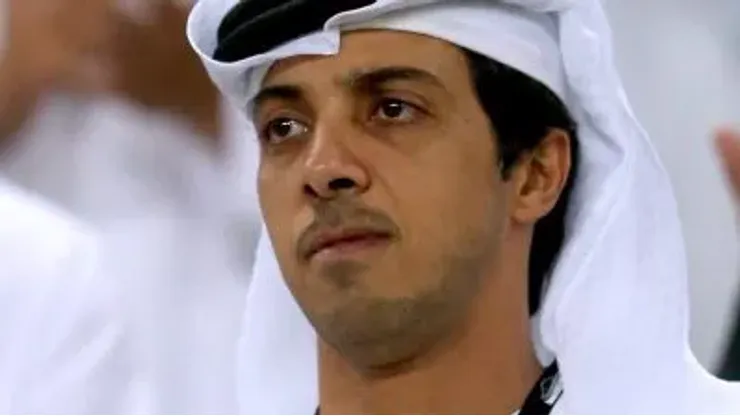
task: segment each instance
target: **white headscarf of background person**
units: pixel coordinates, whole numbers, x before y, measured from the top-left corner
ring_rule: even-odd
[[[115,302],[127,324],[126,341],[134,346],[133,383],[138,392],[122,409],[111,399],[95,413],[235,413],[238,407],[235,383],[236,345],[259,227],[254,195],[251,154],[247,154],[249,142],[236,140],[244,130],[243,122],[224,107],[221,157],[205,145],[208,140],[167,111],[154,111],[118,97],[86,97],[50,92],[16,139],[17,147],[3,156],[1,171],[17,184],[42,195],[48,203],[58,205],[93,226],[105,251],[105,284],[114,286]],[[128,16],[146,25],[153,0],[141,0],[120,5]],[[90,391],[88,400],[93,401],[97,392]],[[85,412],[69,406],[69,413]]]
[[[688,298],[684,248],[677,211],[669,180],[648,138],[631,111],[612,61],[610,30],[600,3],[595,0],[565,1],[550,0],[468,1],[453,2],[381,0],[366,8],[341,14],[327,21],[325,30],[285,44],[267,53],[233,63],[219,63],[210,58],[215,49],[217,28],[236,0],[201,0],[192,12],[188,27],[189,38],[216,84],[237,108],[247,109],[272,61],[290,56],[312,54],[336,54],[339,49],[340,30],[364,27],[394,29],[431,35],[474,50],[519,69],[549,86],[565,100],[578,122],[583,159],[569,224],[568,240],[555,269],[539,316],[533,320],[533,333],[543,362],[557,356],[566,392],[557,410],[569,413],[659,413],[728,412],[740,410],[740,396],[733,400],[731,387],[710,377],[697,363],[688,346]],[[316,404],[315,336],[283,283],[267,237],[259,249],[253,284],[247,302],[242,364],[243,411],[259,413],[306,413]]]

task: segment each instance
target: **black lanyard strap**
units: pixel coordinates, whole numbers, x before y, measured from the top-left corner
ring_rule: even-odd
[[[556,361],[548,367],[544,371],[535,385],[530,391],[521,408],[519,415],[547,415],[551,414],[552,410],[562,395],[563,389],[558,366]],[[321,410],[319,406],[316,410],[315,415],[321,415]]]
[[[552,410],[562,395],[563,389],[558,366],[556,361],[547,367],[526,398],[519,413],[521,415],[547,415],[551,414]]]

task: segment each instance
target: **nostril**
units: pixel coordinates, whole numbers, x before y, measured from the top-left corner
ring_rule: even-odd
[[[348,177],[336,177],[338,178],[327,180],[322,180],[314,182],[305,183],[303,186],[303,194],[311,198],[334,198],[343,193],[348,193],[359,192],[359,187],[356,181]]]
[[[316,191],[311,185],[307,184],[305,184],[303,188],[305,194],[311,197],[317,197],[319,196],[319,192]]]
[[[336,191],[355,188],[357,185],[355,181],[349,178],[343,177],[344,178],[339,178],[329,181],[329,190]]]

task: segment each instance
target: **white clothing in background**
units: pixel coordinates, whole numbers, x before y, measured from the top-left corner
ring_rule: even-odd
[[[226,114],[222,149],[206,145],[211,138],[200,137],[181,121],[166,114],[148,111],[117,100],[83,102],[67,97],[50,97],[24,131],[19,134],[17,147],[4,159],[2,167],[14,181],[63,207],[95,228],[105,249],[102,274],[114,288],[116,313],[125,319],[125,337],[134,355],[132,382],[140,391],[132,405],[137,411],[163,413],[234,413],[237,409],[237,393],[235,385],[236,347],[260,224],[253,190],[254,164],[241,156],[256,153],[237,149],[250,143],[241,133],[239,125]],[[101,411],[119,412],[115,406]],[[239,136],[240,144],[231,136]]]
[[[100,413],[112,408],[122,412],[135,411],[129,406],[134,402],[130,355],[121,322],[114,319],[112,287],[104,275],[98,273],[100,248],[91,232],[68,215],[37,198],[29,195],[0,178],[0,335],[0,413]]]

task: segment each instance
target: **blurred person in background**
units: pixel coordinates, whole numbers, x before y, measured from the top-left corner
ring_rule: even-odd
[[[7,24],[4,55],[0,61],[0,99],[4,148],[0,165],[4,177],[85,222],[99,235],[105,269],[101,271],[115,296],[113,312],[124,318],[125,336],[134,358],[131,377],[137,393],[133,410],[171,413],[236,412],[235,352],[258,227],[257,210],[253,204],[251,152],[241,148],[251,144],[241,136],[240,122],[223,107],[183,36],[189,6],[169,0],[116,1],[48,0],[8,0],[4,11]],[[116,408],[98,410],[116,412]]]
[[[123,340],[124,326],[111,315],[115,313],[112,288],[99,271],[98,241],[89,227],[49,201],[20,187],[0,175],[0,331],[3,341],[0,345],[0,413],[96,412],[107,409],[134,410],[130,387],[132,378],[131,356]],[[34,110],[37,98],[43,89],[52,85],[90,93],[101,90],[106,82],[106,73],[90,54],[103,46],[110,35],[108,20],[98,18],[107,7],[104,2],[95,2],[84,10],[71,3],[14,0],[4,4],[8,24],[0,69],[0,146],[6,151],[12,136]],[[80,25],[60,24],[70,20],[74,10]]]

